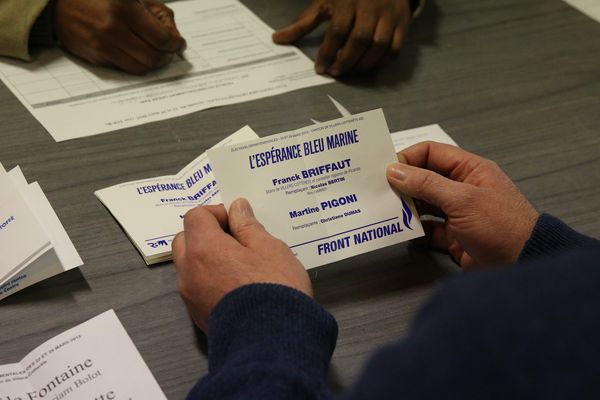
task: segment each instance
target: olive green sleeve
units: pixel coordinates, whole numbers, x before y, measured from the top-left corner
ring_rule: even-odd
[[[50,0],[0,0],[0,55],[13,57],[25,60],[30,60],[29,47],[29,40],[30,32],[36,20],[47,5]]]

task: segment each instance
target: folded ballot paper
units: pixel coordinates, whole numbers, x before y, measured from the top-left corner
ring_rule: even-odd
[[[63,400],[100,399],[104,400],[117,399],[142,400],[167,400],[161,389],[114,312],[110,310],[51,339],[39,346],[18,363],[0,366],[0,400],[30,400],[34,399]]]
[[[175,235],[183,229],[183,217],[187,211],[199,205],[218,204],[222,202],[219,194],[219,190],[206,154],[203,153],[185,167],[176,175],[159,177],[124,183],[96,191],[95,195],[106,206],[122,227],[142,256],[147,266],[172,259],[171,245]],[[215,148],[239,143],[258,138],[251,128],[246,126],[214,146]]]
[[[19,167],[15,168],[8,173],[0,166],[0,202],[0,254],[2,254],[2,263],[0,263],[0,299],[45,279],[82,265],[82,261],[46,197],[37,182],[28,184]]]
[[[256,216],[270,233],[284,241],[307,269],[316,267],[422,236],[423,230],[412,200],[392,189],[385,176],[386,166],[398,160],[382,109],[374,110],[284,133],[229,146],[208,150],[208,156],[217,179],[224,204],[228,208],[233,200],[239,197],[246,197],[252,205]]]

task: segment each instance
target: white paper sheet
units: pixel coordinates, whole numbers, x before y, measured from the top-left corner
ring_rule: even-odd
[[[114,312],[110,310],[49,340],[34,350],[18,363],[0,366],[0,400],[26,400],[53,399],[68,400],[95,399],[166,400],[165,396]]]
[[[208,155],[221,190],[221,195],[227,208],[238,197],[246,197],[253,207],[257,218],[271,234],[287,243],[307,269],[415,238],[423,235],[422,227],[411,199],[403,197],[392,190],[385,176],[386,165],[396,161],[396,155],[382,110],[376,110],[233,146],[209,150]]]
[[[45,279],[82,265],[82,261],[57,216],[40,187],[36,182],[29,185],[18,166],[7,173],[2,169],[0,173],[0,184],[4,189],[0,194],[0,251],[3,261],[0,267],[0,300],[16,292]]]
[[[443,130],[439,125],[435,124],[422,127],[391,133],[392,139],[396,152],[400,151],[415,144],[425,141],[432,141],[452,145],[458,147],[457,143],[447,134]]]
[[[15,274],[34,262],[45,253],[49,251],[52,247],[50,239],[21,194],[13,184],[7,173],[0,174],[0,213],[0,251],[2,261],[0,265],[0,299],[5,288],[1,285]]]
[[[600,1],[596,0],[563,0],[568,4],[574,7],[591,18],[600,23]]]
[[[392,139],[396,152],[398,152],[417,143],[424,141],[435,141],[441,143],[449,144],[458,147],[457,143],[447,134],[443,130],[438,124],[430,125],[391,133]],[[342,117],[347,117],[352,115],[341,103],[331,96],[328,96],[330,100],[336,108]],[[320,123],[319,121],[312,119],[310,120],[316,124]]]
[[[187,211],[199,205],[217,204],[221,202],[218,186],[212,170],[205,152],[180,171],[177,175],[146,179],[117,185],[97,191],[95,195],[109,210],[121,225],[148,265],[171,259],[171,244],[175,235],[183,229],[183,217]],[[240,143],[259,137],[247,126],[213,146],[218,147]]]
[[[164,68],[142,77],[135,77],[115,70],[93,67],[67,56],[59,49],[50,49],[43,52],[35,62],[27,63],[6,59],[0,60],[0,78],[50,133],[56,141],[60,141],[97,134],[187,114],[206,109],[275,95],[302,88],[329,83],[334,80],[316,74],[311,60],[295,47],[274,45],[271,39],[272,30],[237,0],[190,0],[169,3],[175,12],[177,24],[188,45],[184,60],[176,60]]]

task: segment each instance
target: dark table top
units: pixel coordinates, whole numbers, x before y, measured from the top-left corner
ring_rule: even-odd
[[[202,152],[247,123],[262,136],[305,126],[311,117],[324,121],[339,116],[325,94],[331,94],[353,112],[383,107],[392,131],[438,123],[464,148],[497,161],[540,211],[551,212],[584,233],[600,237],[600,25],[558,0],[431,0],[421,18],[415,21],[401,57],[393,64],[372,75],[221,108],[87,138],[57,143],[4,86],[0,84],[0,160],[7,169],[20,164],[27,179],[40,182],[86,265],[22,291],[0,302],[0,363],[16,362],[43,341],[113,307],[169,399],[181,399],[207,368],[204,339],[196,333],[177,294],[174,268],[171,262],[148,268],[111,215],[92,194],[95,190],[126,181],[174,173]],[[317,299],[337,318],[341,330],[331,369],[332,386],[345,388],[355,380],[370,352],[378,346],[404,336],[415,313],[434,288],[457,271],[447,257],[412,245],[402,244],[311,271]],[[286,24],[309,2],[244,0],[252,10],[274,28]],[[309,55],[314,56],[321,36],[316,34],[299,44]]]

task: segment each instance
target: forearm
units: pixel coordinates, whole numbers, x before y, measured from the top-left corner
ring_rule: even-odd
[[[188,399],[283,398],[287,399],[302,398],[326,399],[331,397],[325,381],[327,368],[334,349],[337,336],[337,325],[333,317],[309,297],[295,290],[283,286],[266,284],[257,284],[243,287],[227,295],[217,306],[211,315],[208,334],[209,350],[209,374],[200,380],[189,395]]]
[[[29,39],[32,28],[38,18],[49,2],[49,0],[4,0],[0,2],[0,55],[18,58],[25,60],[30,60],[29,47]]]
[[[525,261],[536,257],[553,254],[573,248],[595,246],[600,246],[600,241],[579,233],[575,231],[558,219],[547,214],[542,214],[539,218],[529,239],[526,243],[519,257],[519,261]]]

